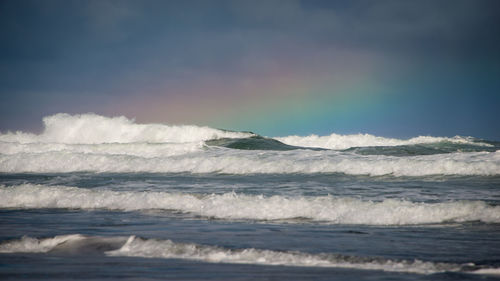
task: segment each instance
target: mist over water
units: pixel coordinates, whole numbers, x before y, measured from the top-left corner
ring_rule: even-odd
[[[138,277],[128,269],[127,263],[142,264],[146,277],[156,278],[143,259],[153,259],[161,264],[159,271],[166,276],[174,275],[173,268],[163,265],[174,263],[184,264],[192,269],[175,273],[185,277],[190,273],[203,271],[207,265],[229,268],[249,278],[243,266],[257,266],[272,270],[273,266],[280,266],[285,277],[292,277],[295,267],[307,267],[308,278],[320,279],[342,271],[348,280],[363,280],[370,276],[379,279],[402,277],[406,280],[422,280],[423,276],[444,274],[466,279],[478,276],[488,279],[498,277],[500,265],[500,146],[498,142],[465,136],[448,137],[420,136],[404,140],[363,134],[347,135],[269,137],[247,132],[236,132],[206,127],[156,124],[138,124],[124,117],[108,117],[91,114],[76,115],[58,114],[44,118],[45,130],[40,134],[21,132],[4,132],[0,134],[0,261],[11,266],[0,270],[0,276],[14,276],[13,268],[26,261],[29,265],[16,275],[19,279],[37,277],[33,270],[64,256],[64,262],[53,266],[60,271],[94,259],[104,264],[112,262],[116,266],[111,275],[126,271],[130,278]],[[99,277],[90,272],[89,279]]]

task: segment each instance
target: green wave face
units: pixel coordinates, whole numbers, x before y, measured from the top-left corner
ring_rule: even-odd
[[[355,147],[343,150],[345,152],[351,152],[362,155],[366,155],[405,156],[429,155],[438,154],[443,154],[459,152],[493,152],[500,149],[500,143],[481,140],[478,140],[476,144],[467,143],[467,144],[444,141],[432,143],[415,144],[411,145],[387,146],[377,146]],[[242,150],[266,150],[283,151],[300,149],[317,150],[328,150],[321,148],[304,147],[288,145],[277,140],[260,136],[254,136],[245,138],[224,138],[209,140],[204,143],[207,145]]]
[[[274,150],[281,151],[299,149],[310,149],[301,147],[288,145],[276,140],[259,136],[253,136],[246,138],[225,138],[210,140],[205,142],[206,145],[211,146],[225,147],[227,148],[245,150]]]
[[[424,155],[443,154],[459,152],[494,152],[500,149],[500,143],[496,142],[491,142],[481,141],[481,144],[476,145],[472,144],[464,144],[444,141],[442,142],[410,145],[390,146],[355,147],[344,150],[346,152],[352,152],[363,155],[375,155],[398,156],[411,156]],[[491,145],[492,146],[485,146],[484,143]]]

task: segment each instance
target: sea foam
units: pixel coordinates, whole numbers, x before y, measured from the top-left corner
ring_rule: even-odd
[[[0,134],[0,172],[13,173],[60,173],[73,172],[122,173],[174,173],[178,172],[199,173],[253,174],[266,173],[286,174],[291,173],[339,173],[376,176],[385,175],[404,176],[451,175],[482,175],[487,176],[500,174],[500,151],[455,151],[430,155],[408,155],[404,154],[388,155],[363,155],[354,151],[320,150],[309,150],[283,145],[277,141],[264,138],[251,133],[226,131],[207,127],[189,126],[172,126],[157,124],[137,124],[132,120],[122,117],[106,117],[93,114],[72,115],[64,114],[58,114],[44,118],[45,130],[38,135],[19,132]],[[355,146],[396,145],[445,141],[450,142],[470,142],[476,146],[481,145],[471,139],[458,137],[453,138],[420,137],[408,140],[389,139],[367,135],[350,135],[344,136],[333,134],[325,137],[312,136],[306,137],[293,137],[277,138],[286,143],[301,146],[315,146],[338,149]],[[231,148],[231,144],[237,147],[249,145],[252,151]]]
[[[19,154],[23,155],[59,152],[80,154],[91,155],[89,154],[99,155],[129,155],[146,158],[161,157],[165,157],[190,153],[203,150],[205,146],[203,141],[184,143],[115,143],[93,144],[76,144],[54,143],[31,143],[3,142],[0,141],[0,154],[11,155]]]
[[[192,260],[213,263],[251,264],[258,265],[345,268],[368,270],[375,270],[391,272],[399,272],[419,274],[432,274],[442,272],[464,272],[482,274],[498,274],[498,268],[479,267],[471,263],[460,264],[414,260],[397,260],[380,257],[364,257],[327,253],[314,254],[295,251],[281,251],[251,248],[237,249],[191,243],[181,243],[166,239],[146,239],[134,236],[125,237],[121,236],[111,237],[86,236],[78,234],[56,236],[51,238],[37,238],[25,237],[0,243],[0,253],[6,254],[11,253],[42,253],[71,254],[75,255],[88,254],[87,248],[93,249],[93,253],[98,253],[110,256],[119,256]]]
[[[43,118],[44,130],[40,135],[22,132],[0,134],[0,141],[6,142],[29,143],[38,143],[89,144],[112,143],[131,143],[138,142],[161,143],[179,143],[203,141],[224,138],[244,138],[256,135],[252,133],[228,131],[201,126],[187,125],[176,126],[160,124],[137,124],[133,119],[129,119],[123,116],[115,117],[108,117],[90,113],[73,115],[60,113]],[[330,149],[345,149],[353,147],[380,146],[394,146],[446,142],[487,146],[492,146],[490,144],[474,141],[474,138],[457,136],[452,138],[425,136],[420,136],[406,140],[380,137],[368,134],[340,135],[335,133],[325,136],[312,135],[306,136],[293,136],[279,137],[273,138],[289,145],[304,147],[314,147]]]
[[[51,143],[76,144],[122,143],[144,142],[157,143],[173,142],[178,143],[193,142],[221,138],[230,138],[235,137],[239,138],[252,136],[252,133],[233,132],[205,127],[184,125],[182,126],[172,126],[160,124],[137,124],[132,120],[122,116],[118,117],[108,117],[97,115],[92,113],[76,115],[72,115],[61,113],[43,118],[44,127],[44,131],[39,135],[20,132],[0,134],[0,141],[9,142],[32,143],[40,142]]]
[[[226,263],[287,266],[324,267],[361,269],[364,270],[378,270],[392,272],[403,272],[421,274],[431,274],[439,272],[454,271],[460,271],[463,266],[456,264],[426,262],[418,260],[394,260],[377,257],[362,257],[323,253],[321,254],[312,254],[300,252],[280,251],[250,248],[242,249],[232,249],[214,246],[202,245],[191,243],[177,243],[170,240],[142,239],[132,236],[128,240],[120,249],[106,253],[111,256],[128,256],[150,258],[171,258],[192,260],[215,263]]]
[[[188,213],[192,215],[218,219],[267,221],[272,220],[287,220],[291,222],[308,220],[334,224],[397,225],[432,224],[438,223],[478,221],[489,223],[500,223],[500,206],[493,206],[481,201],[454,201],[439,203],[420,203],[403,200],[389,199],[382,201],[368,201],[351,198],[328,196],[309,197],[305,196],[294,197],[276,196],[267,197],[263,196],[231,193],[219,194],[191,194],[145,191],[141,192],[125,191],[116,191],[59,186],[50,186],[26,184],[17,186],[0,186],[0,208],[57,208],[122,210],[127,211],[157,209]]]
[[[400,157],[377,155],[362,155],[333,151],[307,151],[303,150],[283,151],[263,151],[259,152],[227,149],[201,149],[198,145],[185,147],[180,146],[173,150],[161,151],[162,147],[153,145],[138,146],[142,150],[134,150],[134,146],[112,145],[108,147],[80,147],[69,150],[56,150],[45,152],[21,152],[12,154],[0,153],[0,172],[13,173],[56,173],[79,172],[120,173],[140,172],[147,173],[176,173],[180,172],[195,173],[254,174],[327,173],[341,173],[353,175],[362,175],[379,176],[383,175],[404,176],[452,175],[482,175],[487,176],[500,174],[500,152],[472,152]]]
[[[289,145],[304,147],[312,147],[330,149],[341,150],[356,147],[389,146],[395,146],[410,145],[446,142],[461,144],[469,144],[479,146],[491,146],[493,145],[481,142],[475,142],[471,137],[462,137],[458,136],[451,138],[443,137],[421,136],[405,140],[401,139],[389,138],[382,137],[366,134],[340,135],[335,133],[325,136],[312,135],[306,136],[296,136],[276,137],[275,139]]]

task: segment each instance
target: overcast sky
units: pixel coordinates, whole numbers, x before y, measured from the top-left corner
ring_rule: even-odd
[[[50,1],[0,0],[0,130],[41,130],[41,117],[61,112],[74,113],[93,112],[109,116],[123,115],[141,122],[158,122],[170,124],[196,124],[236,130],[249,130],[269,136],[297,134],[364,133],[400,137],[423,135],[451,136],[462,135],[500,140],[500,1],[404,1],[188,1],[84,1],[64,0]]]

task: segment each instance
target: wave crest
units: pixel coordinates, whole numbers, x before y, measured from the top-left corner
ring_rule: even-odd
[[[33,172],[35,173],[86,172],[115,173],[143,172],[148,173],[175,173],[179,172],[198,173],[255,174],[264,173],[268,174],[313,173],[343,173],[353,175],[362,175],[379,176],[383,175],[404,176],[453,175],[500,175],[500,152],[484,152],[456,153],[407,157],[398,157],[379,155],[360,155],[335,151],[311,151],[301,150],[256,152],[243,150],[235,150],[230,152],[226,150],[214,149],[203,150],[195,148],[191,151],[181,149],[172,154],[160,152],[154,157],[156,149],[152,148],[151,157],[141,156],[136,156],[137,150],[127,154],[127,150],[118,151],[114,154],[95,152],[86,153],[69,151],[55,151],[39,153],[17,153],[12,155],[0,154],[0,172],[15,173]]]
[[[220,219],[241,220],[286,220],[294,223],[297,219],[323,222],[333,224],[397,225],[433,224],[438,223],[476,221],[480,221],[488,223],[500,223],[500,206],[493,206],[481,201],[456,201],[440,203],[419,203],[402,200],[390,199],[378,202],[366,201],[350,198],[326,196],[312,197],[294,197],[274,196],[270,197],[229,193],[224,194],[198,195],[162,192],[141,192],[100,190],[61,186],[26,185],[0,187],[0,208],[60,208],[126,210],[126,211],[156,209],[179,211],[197,216]]]
[[[35,143],[39,142],[46,143],[83,144],[118,143],[130,143],[139,142],[162,143],[170,142],[177,143],[193,142],[221,138],[231,138],[235,137],[240,138],[252,136],[254,134],[248,133],[226,131],[207,127],[202,127],[190,125],[174,126],[159,124],[136,124],[134,121],[123,116],[117,117],[106,117],[91,113],[86,114],[72,115],[61,113],[43,118],[44,130],[42,134],[38,135],[20,132],[1,134],[0,141],[8,142]]]
[[[406,145],[425,144],[443,142],[447,142],[461,144],[467,144],[479,146],[486,146],[491,147],[491,144],[475,141],[475,139],[470,137],[464,137],[456,136],[452,138],[443,137],[421,136],[405,140],[400,139],[380,137],[368,134],[363,134],[341,135],[333,133],[333,134],[326,136],[311,135],[307,136],[298,136],[276,137],[275,139],[280,141],[288,145],[304,147],[311,147],[328,149],[341,150],[356,147],[390,146],[399,146]]]
[[[93,114],[72,115],[58,114],[44,118],[45,130],[38,135],[19,132],[0,134],[0,172],[15,173],[33,172],[38,173],[95,172],[126,173],[130,172],[163,173],[177,172],[246,174],[269,173],[283,174],[290,173],[343,173],[353,175],[366,175],[423,176],[440,174],[445,175],[500,175],[500,153],[498,143],[481,143],[471,138],[450,138],[420,137],[407,140],[388,139],[369,135],[340,135],[299,137],[295,136],[274,139],[266,138],[247,132],[234,132],[198,126],[173,126],[158,124],[138,124],[124,117],[106,117]],[[339,148],[357,147],[341,151],[311,147]]]
[[[88,248],[92,249],[91,253],[102,254],[110,256],[122,256],[150,258],[180,259],[214,263],[251,264],[256,265],[345,268],[368,270],[378,270],[392,272],[399,272],[419,274],[431,274],[443,272],[464,272],[480,274],[498,274],[499,268],[494,268],[474,265],[473,263],[461,264],[415,260],[399,260],[380,257],[364,257],[331,253],[325,253],[313,254],[295,251],[281,251],[251,248],[237,249],[191,243],[180,243],[165,239],[148,239],[137,237],[133,235],[128,237],[123,236],[111,237],[86,236],[78,234],[56,236],[51,238],[36,238],[26,237],[0,243],[0,253],[16,253],[20,252],[29,253],[82,254],[89,254]]]

